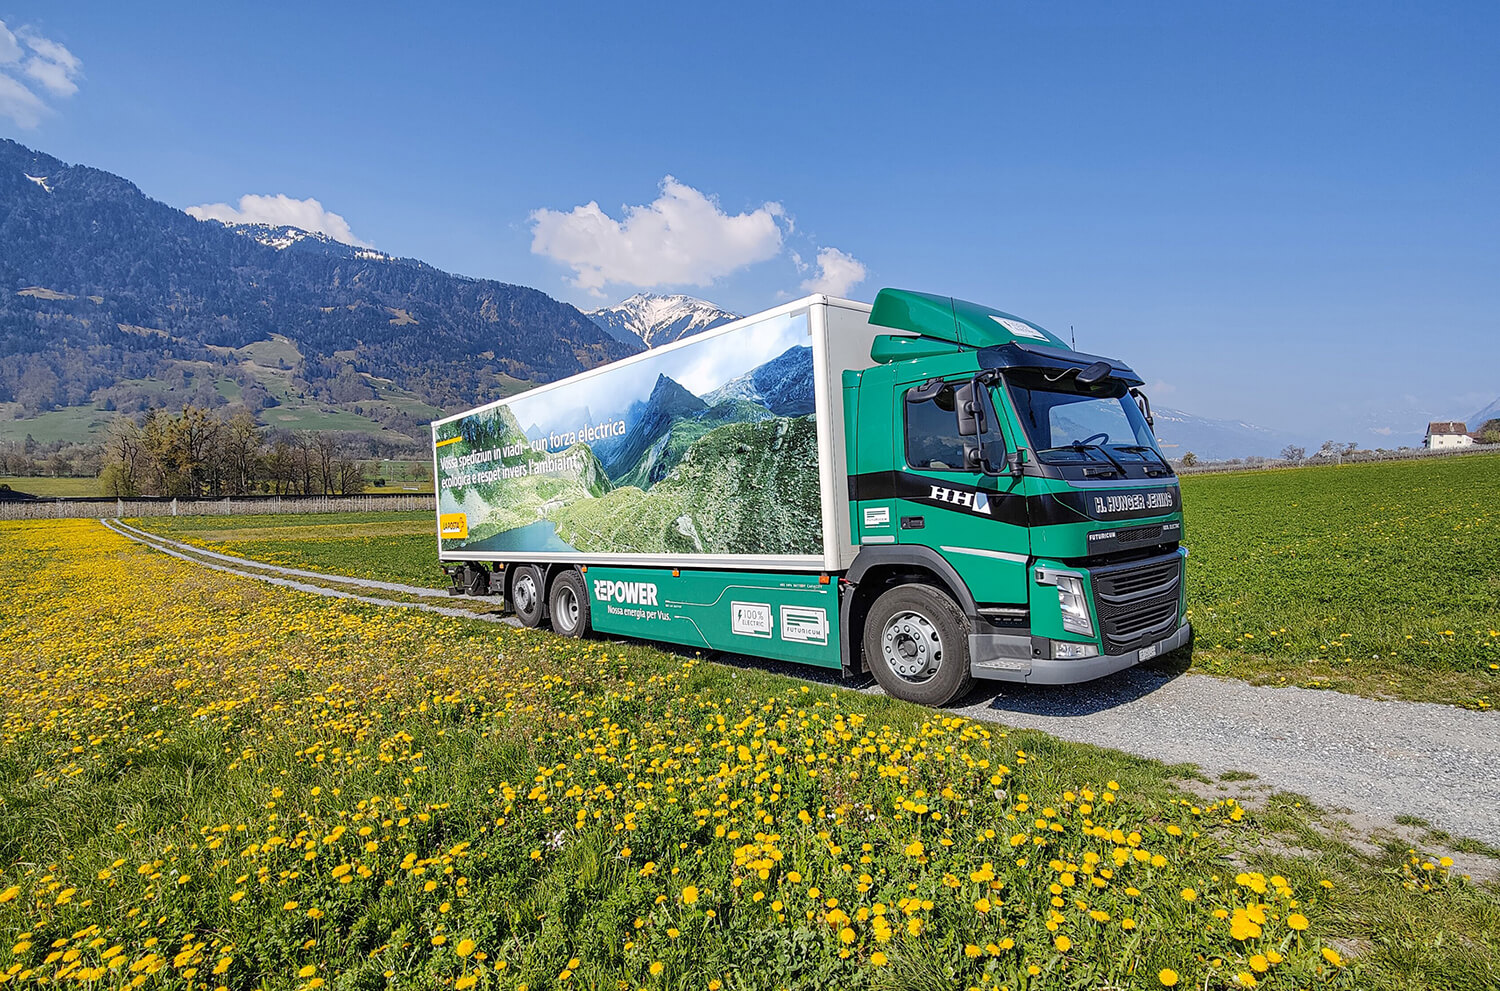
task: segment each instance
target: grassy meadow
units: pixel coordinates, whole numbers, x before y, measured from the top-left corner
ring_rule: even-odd
[[[41,497],[60,497],[64,498],[91,497],[104,495],[99,479],[91,477],[0,476],[0,485],[8,486],[14,492],[22,492]]]
[[[1500,481],[1500,454],[1437,459],[1184,477],[1189,607],[1196,634],[1195,669],[1262,682],[1341,689],[1368,695],[1447,702],[1486,709],[1500,701],[1500,511],[1493,498]]]
[[[695,988],[1491,988],[1500,977],[1500,896],[1453,873],[1439,856],[1394,845],[1369,857],[1322,835],[1306,802],[1277,796],[1262,810],[1179,788],[1194,772],[858,693],[625,644],[567,641],[542,632],[321,598],[207,570],[130,543],[90,520],[0,524],[0,931],[0,982],[110,988]]]
[[[1198,670],[1255,681],[1488,708],[1500,698],[1500,514],[1490,498],[1500,480],[1500,454],[1430,460],[1194,476],[1183,478],[1187,522],[1189,610],[1197,635],[1193,666]],[[346,516],[186,517],[142,521],[145,528],[231,553],[296,567],[439,587],[446,583],[435,563],[433,518],[423,513]]]

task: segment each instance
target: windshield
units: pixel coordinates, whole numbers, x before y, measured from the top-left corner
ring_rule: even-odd
[[[1095,391],[1080,392],[1073,388],[1064,389],[1061,383],[1047,383],[1041,375],[1026,374],[1007,377],[1014,406],[1038,461],[1048,464],[1071,464],[1101,461],[1161,463],[1161,457],[1149,425],[1124,385],[1118,384]]]

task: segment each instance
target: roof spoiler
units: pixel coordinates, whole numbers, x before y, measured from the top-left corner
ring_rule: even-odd
[[[1107,364],[1110,368],[1108,379],[1131,387],[1143,385],[1145,381],[1129,367],[1116,360],[1070,350],[1014,341],[978,350],[979,365],[986,369],[1003,369],[1016,368],[1060,372],[1071,371],[1080,372],[1096,364]]]

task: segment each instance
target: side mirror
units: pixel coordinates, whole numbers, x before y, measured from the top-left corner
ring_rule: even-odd
[[[1027,459],[1025,448],[1020,450],[1008,453],[1006,457],[1006,466],[1009,474],[1013,476],[1021,476],[1024,472],[1024,465]]]
[[[968,437],[978,435],[980,428],[980,413],[976,405],[973,383],[969,383],[955,390],[954,396],[958,430],[960,436]]]
[[[1148,425],[1154,435],[1154,419],[1148,397],[1138,388],[1132,388],[1129,393],[1134,399],[1138,407],[1141,411]]]

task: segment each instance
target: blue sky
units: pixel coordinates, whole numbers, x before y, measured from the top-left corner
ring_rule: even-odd
[[[302,210],[343,220],[342,235],[457,272],[529,285],[587,308],[645,289],[690,292],[747,313],[824,284],[866,300],[885,284],[952,294],[1008,309],[1062,333],[1075,326],[1079,348],[1126,358],[1153,383],[1158,404],[1373,446],[1415,442],[1427,418],[1466,416],[1500,395],[1500,230],[1500,4],[1474,3],[1113,3],[633,5],[378,5],[60,4],[0,0],[13,58],[0,34],[0,133],[65,159],[113,170],[172,206]],[[317,200],[321,211],[276,200],[239,202],[244,195]],[[17,83],[41,105],[20,106]]]

